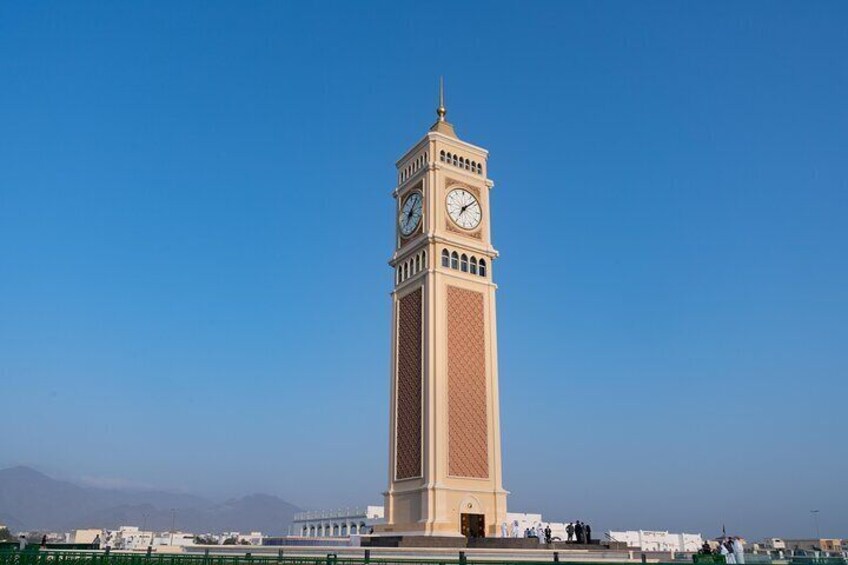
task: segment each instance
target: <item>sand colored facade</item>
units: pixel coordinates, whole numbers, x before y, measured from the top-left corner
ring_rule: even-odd
[[[396,272],[392,301],[390,447],[389,452],[389,487],[385,495],[386,523],[377,532],[394,535],[496,535],[506,518],[506,491],[502,488],[495,297],[492,264],[498,253],[491,245],[490,194],[493,184],[486,175],[488,151],[458,139],[440,106],[439,119],[421,140],[398,161],[398,184],[393,193],[397,206],[396,249],[389,262]]]

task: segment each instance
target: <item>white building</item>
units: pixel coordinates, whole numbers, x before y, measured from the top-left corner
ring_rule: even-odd
[[[385,523],[383,506],[368,506],[334,511],[313,511],[296,513],[289,528],[289,535],[297,537],[319,537],[342,538],[370,533],[373,526]],[[567,539],[566,523],[544,521],[542,515],[537,513],[507,513],[505,522],[507,537],[524,537],[526,528],[532,531],[543,531],[546,526],[551,528],[553,538],[558,538],[563,541]],[[504,524],[497,524],[497,536],[501,536]]]
[[[566,528],[569,523],[559,522],[548,522],[543,520],[542,514],[536,513],[523,513],[507,512],[507,537],[524,537],[525,533],[528,529],[532,532],[543,532],[546,527],[551,528],[551,536],[554,541],[567,541],[567,535]],[[498,530],[499,537],[503,529],[502,524]]]
[[[160,533],[156,533],[153,537],[153,546],[159,546],[182,547],[193,545],[195,544],[195,534],[183,532],[164,532]]]
[[[354,535],[369,534],[375,525],[384,523],[384,506],[365,506],[367,507],[349,508],[333,511],[312,511],[296,513],[289,529],[289,535],[303,537],[348,537]]]
[[[239,532],[225,532],[219,536],[215,536],[223,542],[223,540],[230,539],[234,539],[238,544],[261,545],[263,544],[264,536],[261,532],[251,532],[247,534],[243,534]]]
[[[607,538],[612,541],[625,542],[629,548],[639,548],[643,551],[668,552],[697,552],[703,544],[703,540],[701,534],[672,533],[665,531],[640,531],[606,531]]]
[[[141,531],[138,527],[132,526],[122,526],[116,531],[107,533],[109,538],[109,546],[115,549],[126,550],[142,550],[153,545],[154,535],[153,531]]]

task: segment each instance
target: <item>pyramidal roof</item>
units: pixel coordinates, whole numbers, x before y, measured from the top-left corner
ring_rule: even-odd
[[[430,131],[441,133],[454,138],[458,138],[455,132],[453,125],[446,121],[445,118],[447,112],[444,101],[444,83],[442,78],[440,78],[439,103],[437,110],[438,120],[430,127]]]

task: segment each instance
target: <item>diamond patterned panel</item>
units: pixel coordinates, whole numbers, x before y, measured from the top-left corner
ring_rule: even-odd
[[[459,477],[488,478],[487,388],[486,384],[483,294],[479,292],[447,286],[448,346],[449,444],[448,466],[450,475]]]
[[[422,392],[421,366],[422,356],[422,313],[421,309],[422,291],[421,287],[401,298],[399,306],[397,365],[396,438],[396,480],[421,476],[421,428],[422,410],[421,406]]]

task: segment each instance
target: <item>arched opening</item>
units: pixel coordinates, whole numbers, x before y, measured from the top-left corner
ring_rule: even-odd
[[[466,254],[462,254],[461,257],[460,270],[463,272],[468,272],[469,266],[468,257]]]
[[[420,270],[421,265],[420,260],[420,255],[419,255],[415,257],[415,265],[414,270],[415,268],[415,273],[419,272]]]
[[[449,255],[449,253],[447,249],[443,249],[441,255],[441,263],[443,267],[449,267],[450,260]]]
[[[479,275],[483,277],[487,277],[486,262],[484,259],[480,259],[479,264]]]
[[[472,256],[470,259],[470,273],[474,275],[476,275],[478,271],[478,263],[476,257]]]
[[[456,155],[454,155],[453,158],[452,163],[454,166],[458,166],[458,159]]]
[[[421,254],[421,265],[423,269],[427,269],[427,254],[426,250],[423,250]]]
[[[451,263],[450,267],[453,269],[458,269],[459,265],[459,258],[458,253],[454,251],[451,255]]]
[[[461,168],[464,167],[465,163],[464,159],[461,156],[459,159],[459,165]]]
[[[441,151],[440,152],[440,161],[444,162],[445,160],[445,151],[443,150]]]

